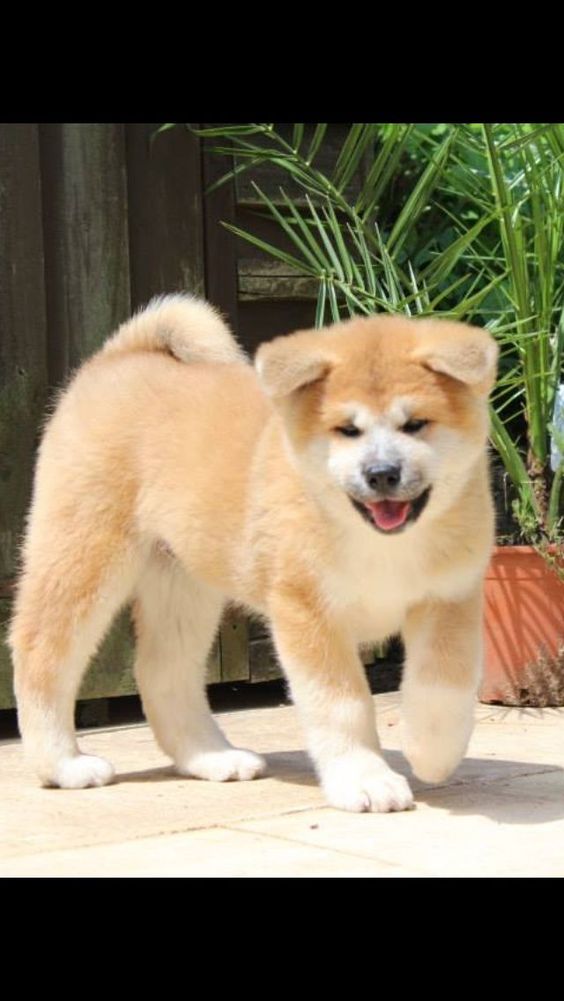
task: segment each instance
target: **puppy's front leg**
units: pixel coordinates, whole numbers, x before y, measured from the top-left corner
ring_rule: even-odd
[[[344,627],[329,621],[322,608],[305,588],[280,589],[270,603],[274,638],[281,661],[290,683],[295,702],[304,722],[310,752],[329,803],[344,810],[383,812],[408,809],[413,805],[412,794],[405,779],[390,769],[382,757],[376,731],[373,705],[363,668],[352,638],[348,636]]]
[[[441,782],[453,772],[464,755],[473,729],[476,694],[481,672],[482,654],[482,592],[480,586],[466,600],[455,602],[427,602],[410,609],[403,632],[406,648],[406,662],[402,686],[403,748],[415,774],[425,782]]]

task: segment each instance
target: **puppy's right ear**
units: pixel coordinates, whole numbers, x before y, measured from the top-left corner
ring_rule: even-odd
[[[300,331],[293,334],[277,338],[260,346],[255,358],[255,368],[263,388],[268,395],[276,399],[287,397],[297,390],[321,379],[330,370],[332,359],[323,345],[323,335],[318,331]]]

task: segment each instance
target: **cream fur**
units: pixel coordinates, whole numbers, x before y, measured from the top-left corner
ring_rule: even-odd
[[[305,331],[260,347],[256,372],[248,363],[216,312],[207,304],[184,295],[159,299],[123,326],[79,372],[62,397],[41,444],[10,642],[13,650],[20,726],[26,753],[43,783],[72,787],[102,784],[114,776],[110,764],[79,754],[72,719],[75,696],[89,658],[120,605],[133,600],[137,634],[136,673],[146,712],[157,739],[181,773],[217,780],[254,778],[264,772],[265,762],[251,752],[230,748],[210,714],[205,696],[204,665],[225,603],[235,602],[269,618],[279,655],[304,723],[310,751],[330,804],[353,811],[409,809],[413,801],[407,782],[390,770],[381,757],[370,695],[357,648],[403,629],[409,650],[404,683],[406,751],[416,773],[432,782],[447,775],[463,755],[471,727],[471,709],[480,667],[480,591],[492,541],[493,521],[486,462],[487,389],[496,355],[485,332],[458,327],[460,352],[443,325],[383,317],[353,320],[324,332]],[[356,512],[346,493],[359,494],[364,461],[394,454],[405,464],[406,482],[431,486],[430,500],[419,519],[396,536],[381,535]],[[401,432],[401,421],[418,412],[432,422],[416,440]],[[332,429],[358,413],[364,437],[345,442]],[[448,356],[449,376],[414,356],[428,343],[432,358]]]
[[[183,362],[245,362],[246,358],[218,312],[211,304],[187,295],[172,294],[154,299],[147,309],[140,311],[120,327],[116,333],[107,341],[103,348],[105,354],[134,351],[161,350],[169,353]]]

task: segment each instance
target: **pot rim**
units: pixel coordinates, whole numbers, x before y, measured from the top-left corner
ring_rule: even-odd
[[[502,545],[496,544],[493,549],[492,554],[494,557],[499,554],[510,555],[522,555],[533,554],[543,559],[542,554],[533,546],[527,544],[519,545]],[[553,542],[547,548],[547,552],[551,555],[555,555],[560,552],[564,552],[564,548]]]

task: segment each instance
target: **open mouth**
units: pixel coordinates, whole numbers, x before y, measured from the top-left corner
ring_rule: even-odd
[[[363,502],[350,498],[354,506],[364,518],[368,521],[378,530],[386,534],[400,533],[407,525],[417,520],[429,500],[430,487],[413,500],[396,500],[388,499],[372,502]]]

